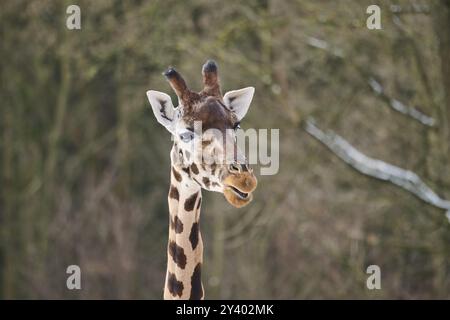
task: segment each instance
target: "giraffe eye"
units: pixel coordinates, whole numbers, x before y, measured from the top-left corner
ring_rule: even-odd
[[[233,129],[236,130],[242,128],[240,126],[240,122],[236,122],[238,123],[235,123]]]
[[[194,133],[190,132],[185,132],[181,134],[179,135],[181,136],[179,136],[182,141],[186,143],[191,141],[194,137]]]

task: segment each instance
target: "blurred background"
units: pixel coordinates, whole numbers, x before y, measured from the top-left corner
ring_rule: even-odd
[[[193,1],[90,1],[3,1],[0,13],[1,54],[0,173],[0,298],[129,299],[161,299],[165,275],[168,222],[167,194],[169,186],[171,137],[155,120],[145,94],[148,89],[163,91],[176,98],[161,73],[170,65],[177,67],[194,90],[201,89],[201,65],[210,57],[218,62],[223,92],[251,85],[257,90],[242,128],[280,128],[280,172],[272,176],[260,176],[253,203],[242,209],[232,208],[220,194],[203,192],[202,229],[205,244],[204,283],[207,298],[211,299],[442,298],[450,299],[450,225],[444,211],[393,184],[357,172],[306,131],[304,122],[313,118],[320,130],[336,132],[361,153],[416,173],[441,198],[450,200],[450,1],[305,0]],[[82,291],[66,289],[67,265],[80,265],[82,274]],[[66,29],[66,7],[72,3],[81,6],[81,30]],[[381,290],[366,289],[366,267],[372,264],[381,266]],[[366,25],[368,5],[380,5],[382,30],[369,30]]]

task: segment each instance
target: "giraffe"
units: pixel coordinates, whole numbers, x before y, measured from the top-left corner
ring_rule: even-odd
[[[245,206],[252,200],[252,193],[256,188],[257,180],[236,142],[236,132],[241,121],[247,112],[254,94],[254,87],[249,87],[228,92],[222,96],[219,80],[217,64],[213,60],[209,60],[202,66],[203,90],[199,92],[190,91],[181,75],[173,68],[169,68],[163,74],[178,97],[178,107],[174,107],[170,96],[162,92],[151,90],[147,91],[147,96],[157,121],[165,127],[173,136],[173,144],[170,154],[171,163],[170,184],[168,196],[169,216],[169,239],[167,249],[167,267],[164,290],[164,299],[188,299],[197,300],[204,299],[204,290],[201,278],[201,272],[203,260],[203,243],[200,231],[200,212],[202,197],[202,189],[223,193],[228,203],[238,208]],[[201,123],[200,138],[193,128],[194,123]],[[205,161],[204,155],[208,156],[215,161]]]

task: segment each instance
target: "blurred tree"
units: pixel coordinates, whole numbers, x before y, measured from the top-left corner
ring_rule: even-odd
[[[217,59],[224,91],[255,85],[257,94],[242,128],[280,128],[280,172],[274,176],[261,176],[253,204],[239,211],[229,208],[220,195],[207,193],[202,220],[206,253],[205,286],[211,298],[450,298],[450,227],[442,211],[427,205],[402,190],[352,171],[302,130],[301,122],[311,116],[346,139],[365,154],[416,172],[443,198],[450,198],[449,146],[450,136],[450,1],[420,2],[409,0],[376,0],[382,10],[382,30],[366,29],[366,8],[374,1],[283,1],[279,0],[215,1],[79,1],[82,29],[78,31],[65,28],[67,1],[5,1],[0,12],[1,57],[0,176],[0,298],[161,298],[164,278],[168,216],[166,198],[168,184],[170,137],[154,120],[144,94],[149,88],[168,92],[176,100],[160,73],[170,64],[182,71],[192,88],[200,89],[200,67],[207,58]],[[387,96],[436,120],[435,126],[427,126],[397,111],[367,83],[371,79],[378,81]],[[382,290],[375,292],[365,289],[366,268],[371,263],[382,267]],[[66,266],[73,264],[81,266],[83,288],[80,292],[66,290]]]

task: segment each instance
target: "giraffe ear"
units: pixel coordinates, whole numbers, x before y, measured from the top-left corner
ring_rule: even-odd
[[[175,122],[176,118],[176,111],[172,103],[170,96],[162,92],[150,90],[146,93],[154,114],[158,122],[164,126],[169,132],[174,133]]]
[[[241,89],[227,92],[223,98],[225,106],[231,111],[235,113],[239,121],[244,118],[247,112],[253,97],[255,91],[254,87],[248,87]]]

